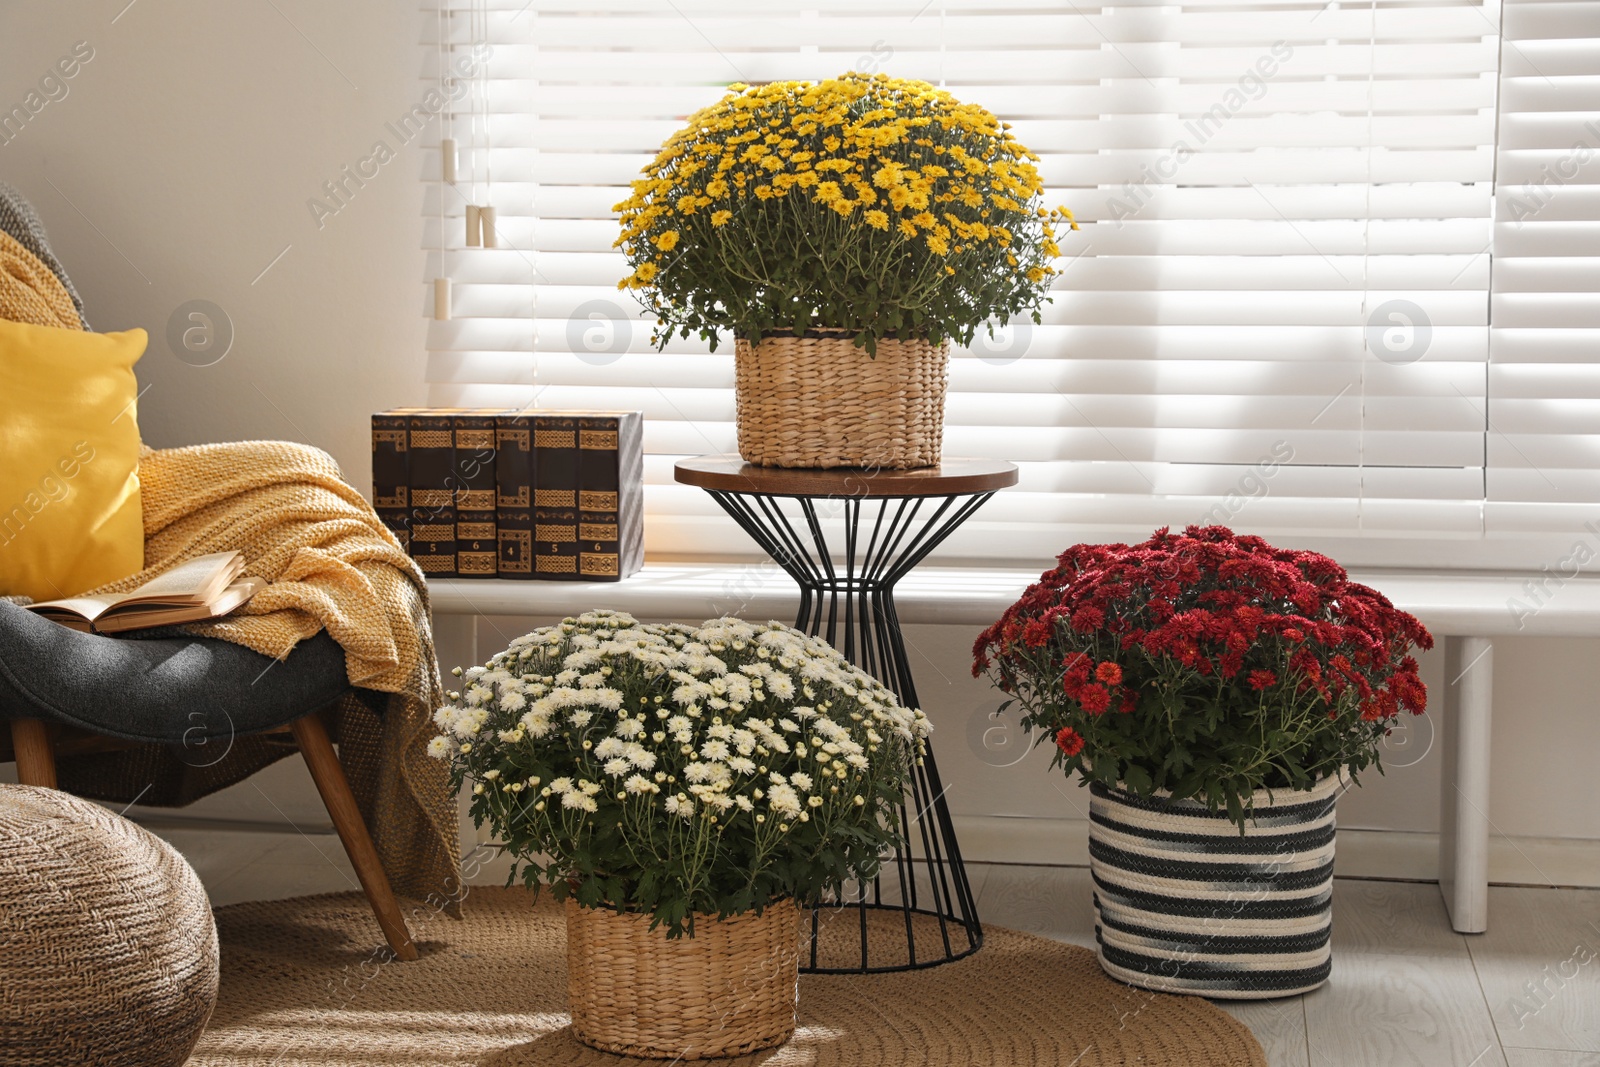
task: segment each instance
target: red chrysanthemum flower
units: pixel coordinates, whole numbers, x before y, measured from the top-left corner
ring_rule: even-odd
[[[1023,644],[1029,648],[1040,648],[1049,641],[1051,634],[1051,628],[1049,624],[1041,619],[1030,620],[1025,626],[1023,633]]]
[[[1055,736],[1055,743],[1065,756],[1069,758],[1076,756],[1081,752],[1084,746],[1084,740],[1077,732],[1070,727],[1062,727]]]
[[[1252,752],[1234,751],[1254,743],[1238,718],[1254,708],[1217,707],[1218,684],[1237,678],[1295,725],[1296,747],[1282,751],[1314,776],[1337,760],[1362,768],[1376,758],[1376,740],[1401,709],[1421,713],[1428,699],[1411,649],[1433,647],[1427,629],[1376,591],[1352,581],[1336,562],[1314,552],[1275,548],[1257,536],[1237,535],[1221,526],[1190,526],[1181,533],[1161,528],[1144,544],[1075,544],[984,633],[974,648],[974,665],[1018,697],[1035,724],[1057,718],[1064,706],[1073,715],[1102,716],[1114,707],[1120,717],[1099,721],[1091,758],[1111,757],[1143,771],[1156,788],[1173,788]],[[1221,746],[1215,752],[1188,745],[1203,765],[1192,768],[1174,762],[1171,734],[1141,719],[1158,715],[1183,737]],[[1263,785],[1280,785],[1295,769],[1259,763]]]
[[[1110,692],[1105,686],[1097,684],[1091,684],[1081,687],[1075,696],[1086,712],[1092,715],[1098,715],[1106,711],[1110,705]]]

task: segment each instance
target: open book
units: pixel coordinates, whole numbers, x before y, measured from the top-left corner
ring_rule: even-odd
[[[244,561],[237,551],[205,555],[189,561],[127,593],[77,597],[31,604],[28,609],[78,631],[109,634],[200,621],[226,615],[241,606],[267,584],[263,579],[243,576]]]

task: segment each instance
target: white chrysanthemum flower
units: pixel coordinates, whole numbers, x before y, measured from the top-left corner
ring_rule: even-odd
[[[639,719],[620,719],[613,732],[617,737],[627,740],[631,740],[640,736],[645,732],[645,724]]]
[[[734,756],[727,760],[727,765],[738,774],[751,775],[757,773],[757,765],[749,758],[741,756]]]
[[[593,812],[597,810],[597,802],[589,796],[581,792],[574,791],[563,794],[562,802],[563,808]]]
[[[522,710],[527,704],[526,698],[521,691],[513,689],[507,689],[502,695],[499,702],[501,709],[508,712],[515,713]]]
[[[799,814],[802,809],[798,796],[792,787],[785,783],[775,783],[768,792],[768,804],[775,811],[781,814]]]
[[[427,749],[428,755],[436,759],[448,759],[452,752],[452,745],[445,737],[439,736],[430,740]]]
[[[675,814],[687,818],[693,814],[695,804],[684,794],[676,794],[666,798],[664,803],[666,811],[670,814]]]
[[[625,758],[617,757],[608,760],[603,764],[603,769],[607,775],[614,777],[620,777],[632,770],[632,765]]]
[[[753,802],[747,797],[741,794],[733,797],[733,800],[742,811],[748,812],[753,810],[754,806]]]
[[[810,791],[813,787],[813,780],[811,776],[803,772],[795,772],[789,776],[789,781],[793,786],[802,791]]]
[[[580,728],[587,726],[593,717],[593,713],[587,709],[574,712],[569,716],[569,722],[573,725]]]
[[[726,764],[696,761],[688,764],[684,770],[684,777],[691,782],[704,783],[721,783],[729,781],[731,776]]]
[[[653,769],[657,760],[657,755],[638,743],[628,743],[624,755],[635,768],[647,771]]]
[[[718,761],[726,761],[731,754],[731,750],[725,741],[717,740],[709,740],[701,746],[700,753],[703,759]]]
[[[660,788],[642,775],[634,774],[625,781],[624,788],[630,794],[635,795],[658,792]]]
[[[607,736],[599,741],[593,750],[595,758],[605,760],[624,755],[628,746],[624,741],[614,736]]]

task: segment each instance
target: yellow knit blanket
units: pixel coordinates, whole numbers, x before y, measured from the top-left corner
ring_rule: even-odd
[[[127,592],[183,560],[215,551],[240,550],[248,572],[271,582],[234,616],[184,628],[197,635],[220,638],[281,659],[299,642],[325,628],[344,650],[351,684],[392,695],[381,718],[352,696],[342,701],[335,723],[343,762],[395,891],[417,898],[449,896],[459,887],[457,816],[444,765],[425,754],[441,692],[424,576],[327,454],[309,446],[280,442],[242,442],[145,451],[140,461],[147,569],[95,592]],[[246,744],[229,757],[240,764],[219,776],[154,791],[160,802],[181,802],[259,770],[264,754]],[[182,767],[168,767],[174,774],[194,778]]]

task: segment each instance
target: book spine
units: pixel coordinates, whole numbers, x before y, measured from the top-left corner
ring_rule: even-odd
[[[496,531],[496,416],[491,411],[456,412],[451,416],[454,452],[450,483],[457,513],[456,571],[459,577],[492,578],[497,574],[498,541]]]
[[[392,411],[372,414],[371,419],[372,447],[373,506],[380,520],[395,537],[403,550],[409,552],[409,451],[407,447],[408,427],[406,413]]]
[[[409,509],[377,508],[375,510],[381,523],[392,533],[402,550],[410,554],[411,513]]]
[[[619,477],[618,456],[619,436],[617,415],[590,415],[577,418],[578,451],[578,505],[581,510],[615,512],[618,507]]]
[[[458,510],[477,512],[494,510],[496,506],[496,416],[477,412],[452,415],[452,426],[454,439],[453,476],[454,503]]]
[[[595,580],[619,580],[639,570],[643,556],[642,529],[642,413],[630,412],[579,417],[579,444],[580,576]]]
[[[577,419],[570,415],[552,413],[532,415],[533,424],[534,578],[574,581],[578,576],[577,528],[578,524],[578,448]]]
[[[408,495],[408,478],[407,417],[404,413],[384,412],[371,415],[372,451],[373,504],[375,508],[405,509],[409,506]]]
[[[409,547],[411,556],[427,577],[457,577],[457,511],[452,505],[429,508],[413,508],[411,512]]]
[[[534,578],[546,580],[576,580],[578,576],[578,512],[574,509],[552,508],[535,508],[533,521]]]
[[[467,511],[458,509],[455,533],[457,548],[456,569],[460,577],[491,578],[497,576],[498,541],[496,511]]]
[[[584,579],[602,581],[617,581],[622,577],[621,570],[618,514],[610,511],[602,512],[580,511],[578,531],[578,573]]]
[[[496,418],[496,506],[498,551],[497,574],[504,579],[525,580],[533,578],[533,507],[532,420],[528,415],[501,415]]]
[[[410,504],[410,553],[429,577],[452,577],[456,575],[454,467],[455,452],[452,415],[445,412],[420,410],[407,414],[409,464],[408,493]]]

